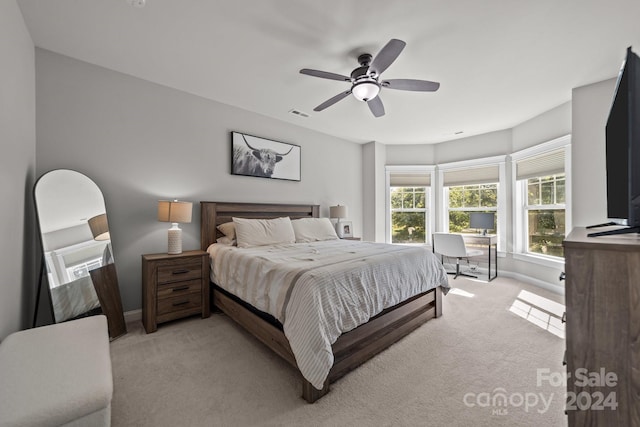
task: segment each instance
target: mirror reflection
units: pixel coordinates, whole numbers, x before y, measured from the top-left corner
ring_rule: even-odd
[[[91,272],[114,263],[106,211],[102,193],[96,184],[83,174],[70,170],[61,169],[49,172],[42,176],[36,184],[34,192],[42,243],[47,280],[49,287],[54,318],[58,322],[102,312],[99,295],[95,291],[101,287],[91,277],[102,277]]]

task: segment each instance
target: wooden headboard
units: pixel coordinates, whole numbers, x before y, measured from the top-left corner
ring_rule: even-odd
[[[282,217],[290,217],[291,219],[304,218],[317,218],[319,215],[319,205],[291,204],[272,204],[250,203],[214,202],[201,201],[201,249],[206,251],[210,244],[215,243],[217,238],[224,236],[216,227],[221,224],[232,221],[232,217],[246,218],[267,219]]]

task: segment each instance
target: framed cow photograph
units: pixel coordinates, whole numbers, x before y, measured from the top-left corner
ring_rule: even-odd
[[[280,142],[236,132],[231,132],[232,139],[231,162],[231,174],[238,175],[297,181],[301,181],[301,146]]]

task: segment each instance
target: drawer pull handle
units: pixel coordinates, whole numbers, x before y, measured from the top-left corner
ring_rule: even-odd
[[[187,269],[179,269],[181,270],[176,270],[172,271],[172,274],[175,275],[185,274],[189,272],[191,270]]]
[[[187,301],[184,301],[171,304],[174,306],[174,307],[184,305],[189,303],[188,299]]]
[[[177,292],[189,289],[189,286],[186,285],[184,286],[177,287],[172,289],[172,292]]]
[[[567,316],[566,312],[563,312],[563,314],[561,320],[562,323],[566,323]]]

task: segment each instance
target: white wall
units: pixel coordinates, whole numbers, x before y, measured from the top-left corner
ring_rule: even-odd
[[[606,191],[605,127],[613,96],[616,78],[581,87],[575,88],[572,94],[573,102],[572,117],[573,123],[572,146],[572,189],[573,205],[572,220],[574,226],[586,226],[606,222],[607,216]]]
[[[141,254],[166,252],[168,224],[156,221],[157,200],[171,197],[194,202],[193,223],[182,225],[185,250],[199,248],[200,225],[199,200],[220,201],[294,203],[313,203],[321,205],[321,216],[328,216],[328,206],[340,203],[348,206],[355,234],[360,236],[362,231],[362,146],[356,144],[115,72],[36,48],[37,131],[37,157],[38,175],[55,168],[72,168],[92,178],[103,191],[108,213],[124,310],[141,308]],[[230,175],[230,134],[233,130],[300,145],[302,149],[302,181],[294,182]]]
[[[364,145],[362,150],[363,162],[363,233],[362,238],[367,241],[385,242],[385,236],[386,195],[385,188],[385,146],[377,142],[371,142]]]
[[[34,220],[31,190],[34,182],[35,164],[35,80],[34,47],[17,4],[14,0],[0,0],[0,99],[0,190],[3,200],[3,207],[0,211],[0,306],[0,341],[10,333],[27,327],[33,310],[32,301],[35,286],[34,237]]]

